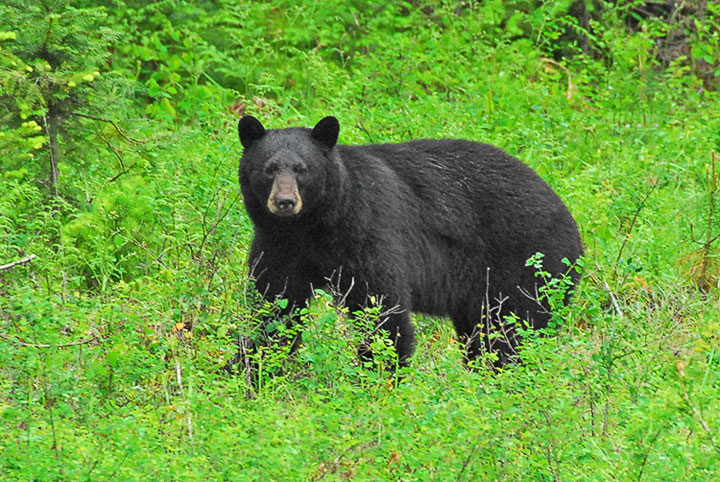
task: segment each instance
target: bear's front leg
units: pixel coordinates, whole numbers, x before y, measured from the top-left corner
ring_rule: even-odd
[[[380,304],[379,312],[372,314],[374,324],[372,331],[358,349],[358,356],[363,361],[372,361],[374,357],[370,345],[372,336],[383,330],[387,334],[396,352],[399,366],[407,366],[415,348],[415,337],[414,328],[411,323],[409,304],[400,296],[389,294],[389,289],[373,288],[364,283],[358,283],[361,287],[356,286],[352,291],[345,296],[344,302],[352,314],[366,311]],[[361,289],[364,284],[367,289]]]
[[[252,372],[253,379],[257,373],[258,366],[257,353],[260,346],[289,347],[288,355],[295,353],[301,344],[302,335],[299,311],[306,306],[314,286],[320,284],[320,278],[312,275],[315,271],[306,266],[300,266],[298,258],[283,256],[270,256],[254,242],[251,251],[249,260],[250,276],[253,280],[256,290],[261,296],[263,300],[272,304],[274,308],[272,313],[260,315],[260,321],[250,336],[238,335],[238,354],[224,367],[228,371],[237,371]]]
[[[404,367],[409,365],[409,360],[414,352],[415,346],[415,340],[414,329],[410,321],[410,317],[409,312],[406,312],[387,315],[381,315],[377,323],[373,332],[358,348],[358,356],[362,362],[374,361],[374,354],[370,345],[372,335],[381,330],[387,332],[389,338],[396,352],[399,367]]]

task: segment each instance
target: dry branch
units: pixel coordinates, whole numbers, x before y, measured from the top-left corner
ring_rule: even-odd
[[[72,114],[79,117],[85,118],[96,121],[108,123],[112,125],[121,137],[128,141],[140,144],[144,144],[146,141],[133,138],[125,134],[120,128],[113,120],[94,116],[77,112],[73,112]]]
[[[82,345],[91,343],[99,338],[97,336],[93,336],[87,339],[71,342],[64,344],[53,345],[49,344],[43,344],[29,343],[19,336],[15,334],[15,339],[9,338],[4,336],[0,334],[0,338],[9,342],[17,344],[22,346],[34,348],[62,348],[66,347]]]
[[[633,216],[616,258],[613,270],[613,281],[617,274],[618,266],[622,257],[623,252],[631,236],[634,226],[638,219],[640,212],[644,209],[649,198],[656,188],[658,187],[659,183],[651,180],[651,186],[639,204]]]
[[[12,262],[4,265],[0,266],[0,271],[6,270],[18,265],[22,265],[27,263],[37,257],[35,256],[37,255],[33,254],[26,257]]]

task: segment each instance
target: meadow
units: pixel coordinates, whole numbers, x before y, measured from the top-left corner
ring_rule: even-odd
[[[91,480],[369,480],[716,481],[720,476],[720,11],[715,2],[569,1],[353,1],[187,2],[10,0],[0,5],[0,336],[0,479],[8,481]],[[253,114],[267,127],[311,126],[328,114],[341,120],[340,144],[365,144],[425,138],[464,138],[496,145],[530,165],[557,191],[577,220],[585,246],[583,278],[552,336],[527,338],[521,363],[495,373],[483,365],[468,370],[450,321],[417,315],[418,347],[410,367],[398,372],[362,367],[355,354],[363,330],[322,290],[304,314],[304,342],[296,356],[270,349],[254,383],[220,369],[236,352],[235,340],[252,329],[269,306],[257,302],[246,264],[252,229],[239,192],[236,166],[242,151],[235,126],[241,113]]]

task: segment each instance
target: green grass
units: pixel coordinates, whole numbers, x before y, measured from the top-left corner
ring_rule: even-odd
[[[320,12],[306,1],[192,7],[178,1],[158,3],[142,14],[123,3],[108,10],[108,23],[124,40],[108,53],[113,63],[99,65],[107,105],[85,90],[83,112],[114,120],[128,140],[109,122],[69,116],[62,136],[58,196],[47,183],[48,138],[39,145],[18,117],[3,117],[0,165],[0,265],[35,254],[35,260],[0,272],[0,479],[7,480],[714,480],[720,473],[720,240],[706,241],[720,234],[717,185],[711,166],[720,148],[720,102],[683,63],[660,66],[653,57],[662,40],[650,30],[630,30],[606,16],[601,19],[606,33],[588,54],[551,36],[561,25],[566,2],[519,2],[516,12],[493,1],[457,12],[454,4],[430,2],[382,8],[374,2],[353,2]],[[302,347],[294,358],[275,353],[283,374],[263,377],[257,390],[219,370],[232,355],[235,335],[248,332],[259,317],[245,266],[252,230],[238,193],[236,115],[227,108],[238,100],[267,126],[311,125],[330,113],[341,120],[341,143],[393,142],[425,137],[459,137],[495,144],[528,163],[559,193],[578,221],[586,248],[585,275],[556,337],[528,339],[523,363],[495,374],[486,369],[467,370],[449,321],[415,315],[419,348],[400,382],[390,373],[361,368],[354,354],[363,334],[322,296],[310,308]],[[572,53],[558,65],[549,49],[555,44]],[[691,40],[706,51],[718,42],[711,34]],[[698,287],[704,265],[706,285]]]

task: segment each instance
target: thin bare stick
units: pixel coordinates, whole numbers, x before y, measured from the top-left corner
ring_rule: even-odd
[[[58,194],[58,180],[59,176],[58,165],[60,154],[57,138],[58,121],[57,117],[54,113],[54,109],[51,104],[48,109],[49,119],[47,114],[43,114],[43,118],[46,132],[48,133],[48,145],[50,165],[50,183],[56,197]]]
[[[553,65],[562,69],[566,74],[568,79],[568,83],[567,90],[565,95],[566,99],[571,100],[574,94],[577,89],[572,81],[572,76],[570,71],[567,67],[556,61],[552,59],[548,58],[541,58],[542,61]]]
[[[19,260],[14,261],[10,263],[0,266],[0,271],[6,270],[18,265],[22,265],[27,263],[37,257],[33,254]]]
[[[106,137],[101,134],[99,130],[97,131],[96,131],[106,145],[114,154],[118,160],[123,171],[127,171],[126,167],[125,166],[124,160],[120,154],[111,144]]]
[[[216,205],[215,214],[215,219],[222,208],[224,203],[224,199],[218,195],[223,187],[221,184],[215,191],[206,205],[204,212],[202,214],[202,222],[201,226],[202,228],[203,238],[201,243],[197,251],[198,257],[202,257],[202,250],[208,237],[212,234],[213,229],[212,227],[210,231],[206,230],[208,213],[209,213],[211,205],[214,203],[216,196],[218,197]]]
[[[176,373],[177,382],[180,390],[180,394],[184,397],[184,391],[182,379],[181,369],[179,361],[176,357],[175,359],[175,363]]]
[[[240,194],[239,191],[231,202],[230,205],[221,216],[219,216],[208,231],[203,234],[203,238],[200,245],[199,250],[203,248],[209,236],[213,234],[220,223],[232,210],[239,198]],[[205,215],[203,215],[203,226],[202,224],[203,232],[205,229]]]
[[[632,233],[632,231],[641,211],[645,206],[648,199],[653,192],[658,186],[658,182],[651,181],[651,187],[641,201],[636,210],[634,214],[629,227],[623,241],[614,264],[613,273],[613,281],[617,273],[618,265],[622,256],[624,250]]]
[[[46,370],[47,361],[44,355],[40,357],[43,361],[41,371],[43,387],[44,404],[48,411],[53,443],[52,447],[54,450],[56,460],[60,461],[60,454],[59,447],[54,419],[53,408],[55,401],[50,392]]]
[[[146,141],[133,138],[126,135],[113,120],[76,112],[71,113],[76,116],[85,118],[96,121],[108,123],[112,125],[121,137],[128,141],[140,144],[144,144]]]
[[[640,482],[642,478],[645,467],[651,451],[654,445],[660,434],[665,427],[666,426],[661,426],[655,433],[648,445],[648,448],[643,457],[643,459],[638,476],[638,482]]]
[[[461,480],[462,476],[473,457],[474,454],[479,444],[476,442],[471,449],[468,455],[465,460],[456,480],[459,482]]]
[[[559,478],[553,465],[551,449],[551,445],[547,445],[546,448],[546,458],[548,462],[551,473],[555,482],[560,482],[561,479]]]
[[[614,294],[610,288],[606,280],[603,279],[603,284],[605,289],[609,295],[613,306],[614,307],[619,318],[622,320],[624,319],[624,315],[620,307]]]
[[[711,444],[714,450],[720,455],[720,449],[716,443],[712,431],[704,419],[701,413],[691,402],[689,395],[683,381],[682,385],[684,393],[682,397],[697,418],[700,424],[703,429],[707,434]]]
[[[608,381],[605,388],[606,388],[605,392],[606,396],[605,404],[603,416],[603,423],[601,435],[603,438],[607,436],[607,432],[609,420],[609,414],[610,392],[610,384]],[[610,376],[608,373],[608,377]]]
[[[4,336],[0,334],[0,338],[9,342],[17,344],[26,347],[47,349],[48,348],[63,348],[73,346],[77,346],[91,343],[97,340],[97,336],[93,336],[90,338],[83,340],[76,341],[64,344],[53,345],[49,344],[40,344],[30,343],[26,341],[20,337],[16,335],[16,339],[9,338]]]
[[[137,163],[134,163],[128,167],[126,167],[123,157],[120,153],[99,130],[96,129],[97,134],[103,141],[110,151],[115,155],[118,160],[120,165],[121,171],[115,175],[106,182],[111,183],[113,182],[125,174],[127,174],[131,169],[137,165]]]
[[[183,385],[181,368],[179,360],[175,356],[175,364],[177,381],[180,391],[180,395],[186,399]],[[192,414],[192,412],[188,410],[187,421],[188,435],[191,441],[193,439]]]
[[[355,127],[357,127],[361,129],[365,134],[367,136],[370,143],[374,143],[373,137],[366,127],[361,123],[363,122],[358,122]]]
[[[344,294],[341,292],[342,274],[342,265],[339,269],[334,272],[331,276],[326,278],[328,284],[331,288],[332,293],[336,301],[336,304],[340,306],[346,306],[346,302],[348,297],[353,289],[355,284],[355,278],[351,277],[349,286]],[[334,279],[337,274],[337,278],[335,281]]]
[[[555,449],[555,444],[553,438],[546,447],[546,459],[549,465],[550,471],[555,482],[560,482],[561,480],[558,474],[559,468],[559,463],[555,458],[555,466],[553,466],[553,459],[554,459],[552,451]],[[549,416],[545,410],[542,410],[542,414],[546,421],[547,427],[551,430],[553,430],[553,424],[551,421]]]
[[[123,175],[128,173],[137,163],[134,163],[126,169],[118,173],[114,176],[106,181],[108,182],[106,183],[111,183],[115,181]]]

